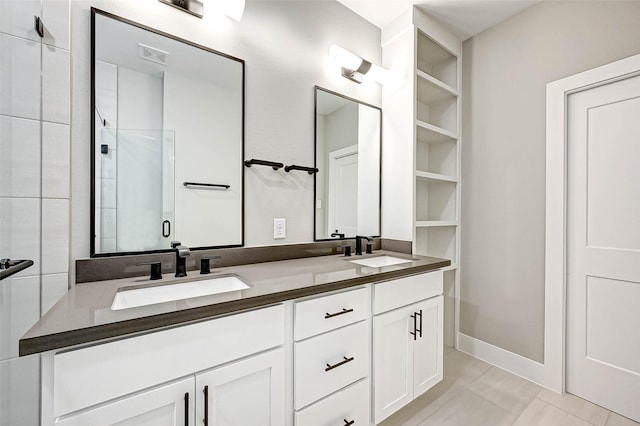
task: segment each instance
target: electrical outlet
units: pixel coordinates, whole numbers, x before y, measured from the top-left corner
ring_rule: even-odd
[[[286,219],[282,218],[278,219],[274,219],[274,239],[282,239],[286,238]]]

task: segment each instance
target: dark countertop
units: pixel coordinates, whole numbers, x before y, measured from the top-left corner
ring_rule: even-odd
[[[380,250],[371,255],[346,257],[339,255],[325,256],[216,268],[208,275],[201,275],[196,271],[190,271],[186,278],[175,278],[170,274],[165,274],[162,281],[149,281],[148,277],[141,277],[77,284],[29,330],[21,338],[19,344],[19,355],[23,356],[106,339],[178,325],[294,299],[378,281],[382,281],[425,272],[449,266],[451,262],[445,259],[403,254]],[[115,311],[110,310],[113,299],[119,288],[148,284],[158,285],[212,278],[222,274],[236,274],[253,286],[249,289]],[[384,254],[412,260],[406,263],[382,267],[366,267],[346,261],[379,256]]]

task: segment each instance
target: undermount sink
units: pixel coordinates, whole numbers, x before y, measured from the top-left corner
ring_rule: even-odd
[[[140,287],[131,289],[124,289],[117,292],[112,303],[111,310],[119,310],[155,304],[191,298],[242,290],[250,288],[251,286],[235,275],[225,275],[212,278],[194,281],[160,285]]]
[[[412,259],[407,259],[391,256],[385,255],[380,256],[367,258],[362,259],[350,260],[349,261],[356,264],[369,267],[379,267],[390,266],[399,264],[412,262]]]

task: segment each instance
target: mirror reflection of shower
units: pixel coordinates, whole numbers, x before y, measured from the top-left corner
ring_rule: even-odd
[[[174,179],[174,132],[154,130],[117,130],[104,128],[100,133],[100,160],[96,162],[96,175],[100,177],[100,184],[96,186],[96,212],[99,212],[99,218],[96,222],[96,246],[103,252],[123,252],[152,250],[168,246],[175,232]]]

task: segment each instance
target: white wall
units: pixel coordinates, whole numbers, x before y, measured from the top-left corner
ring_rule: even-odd
[[[461,289],[461,332],[475,338],[539,362],[543,360],[545,182],[545,86],[548,82],[640,52],[640,1],[542,2],[518,15],[466,41],[463,46],[463,101]]]
[[[380,30],[335,1],[270,1],[248,0],[241,23],[205,14],[205,19],[200,20],[154,0],[127,1],[123,0],[72,0],[73,92],[72,115],[73,196],[72,211],[72,258],[89,256],[90,132],[90,6],[96,7],[243,59],[246,63],[245,109],[245,159],[255,158],[309,166],[313,165],[313,123],[314,117],[313,92],[316,84],[375,105],[380,105],[380,86],[375,83],[357,85],[334,73],[328,61],[328,47],[336,43],[376,63],[381,63]],[[245,170],[245,246],[252,246],[309,242],[313,240],[313,176],[300,172],[285,173],[282,169],[276,172],[269,168],[255,166]],[[287,239],[273,240],[273,218],[287,218]]]

